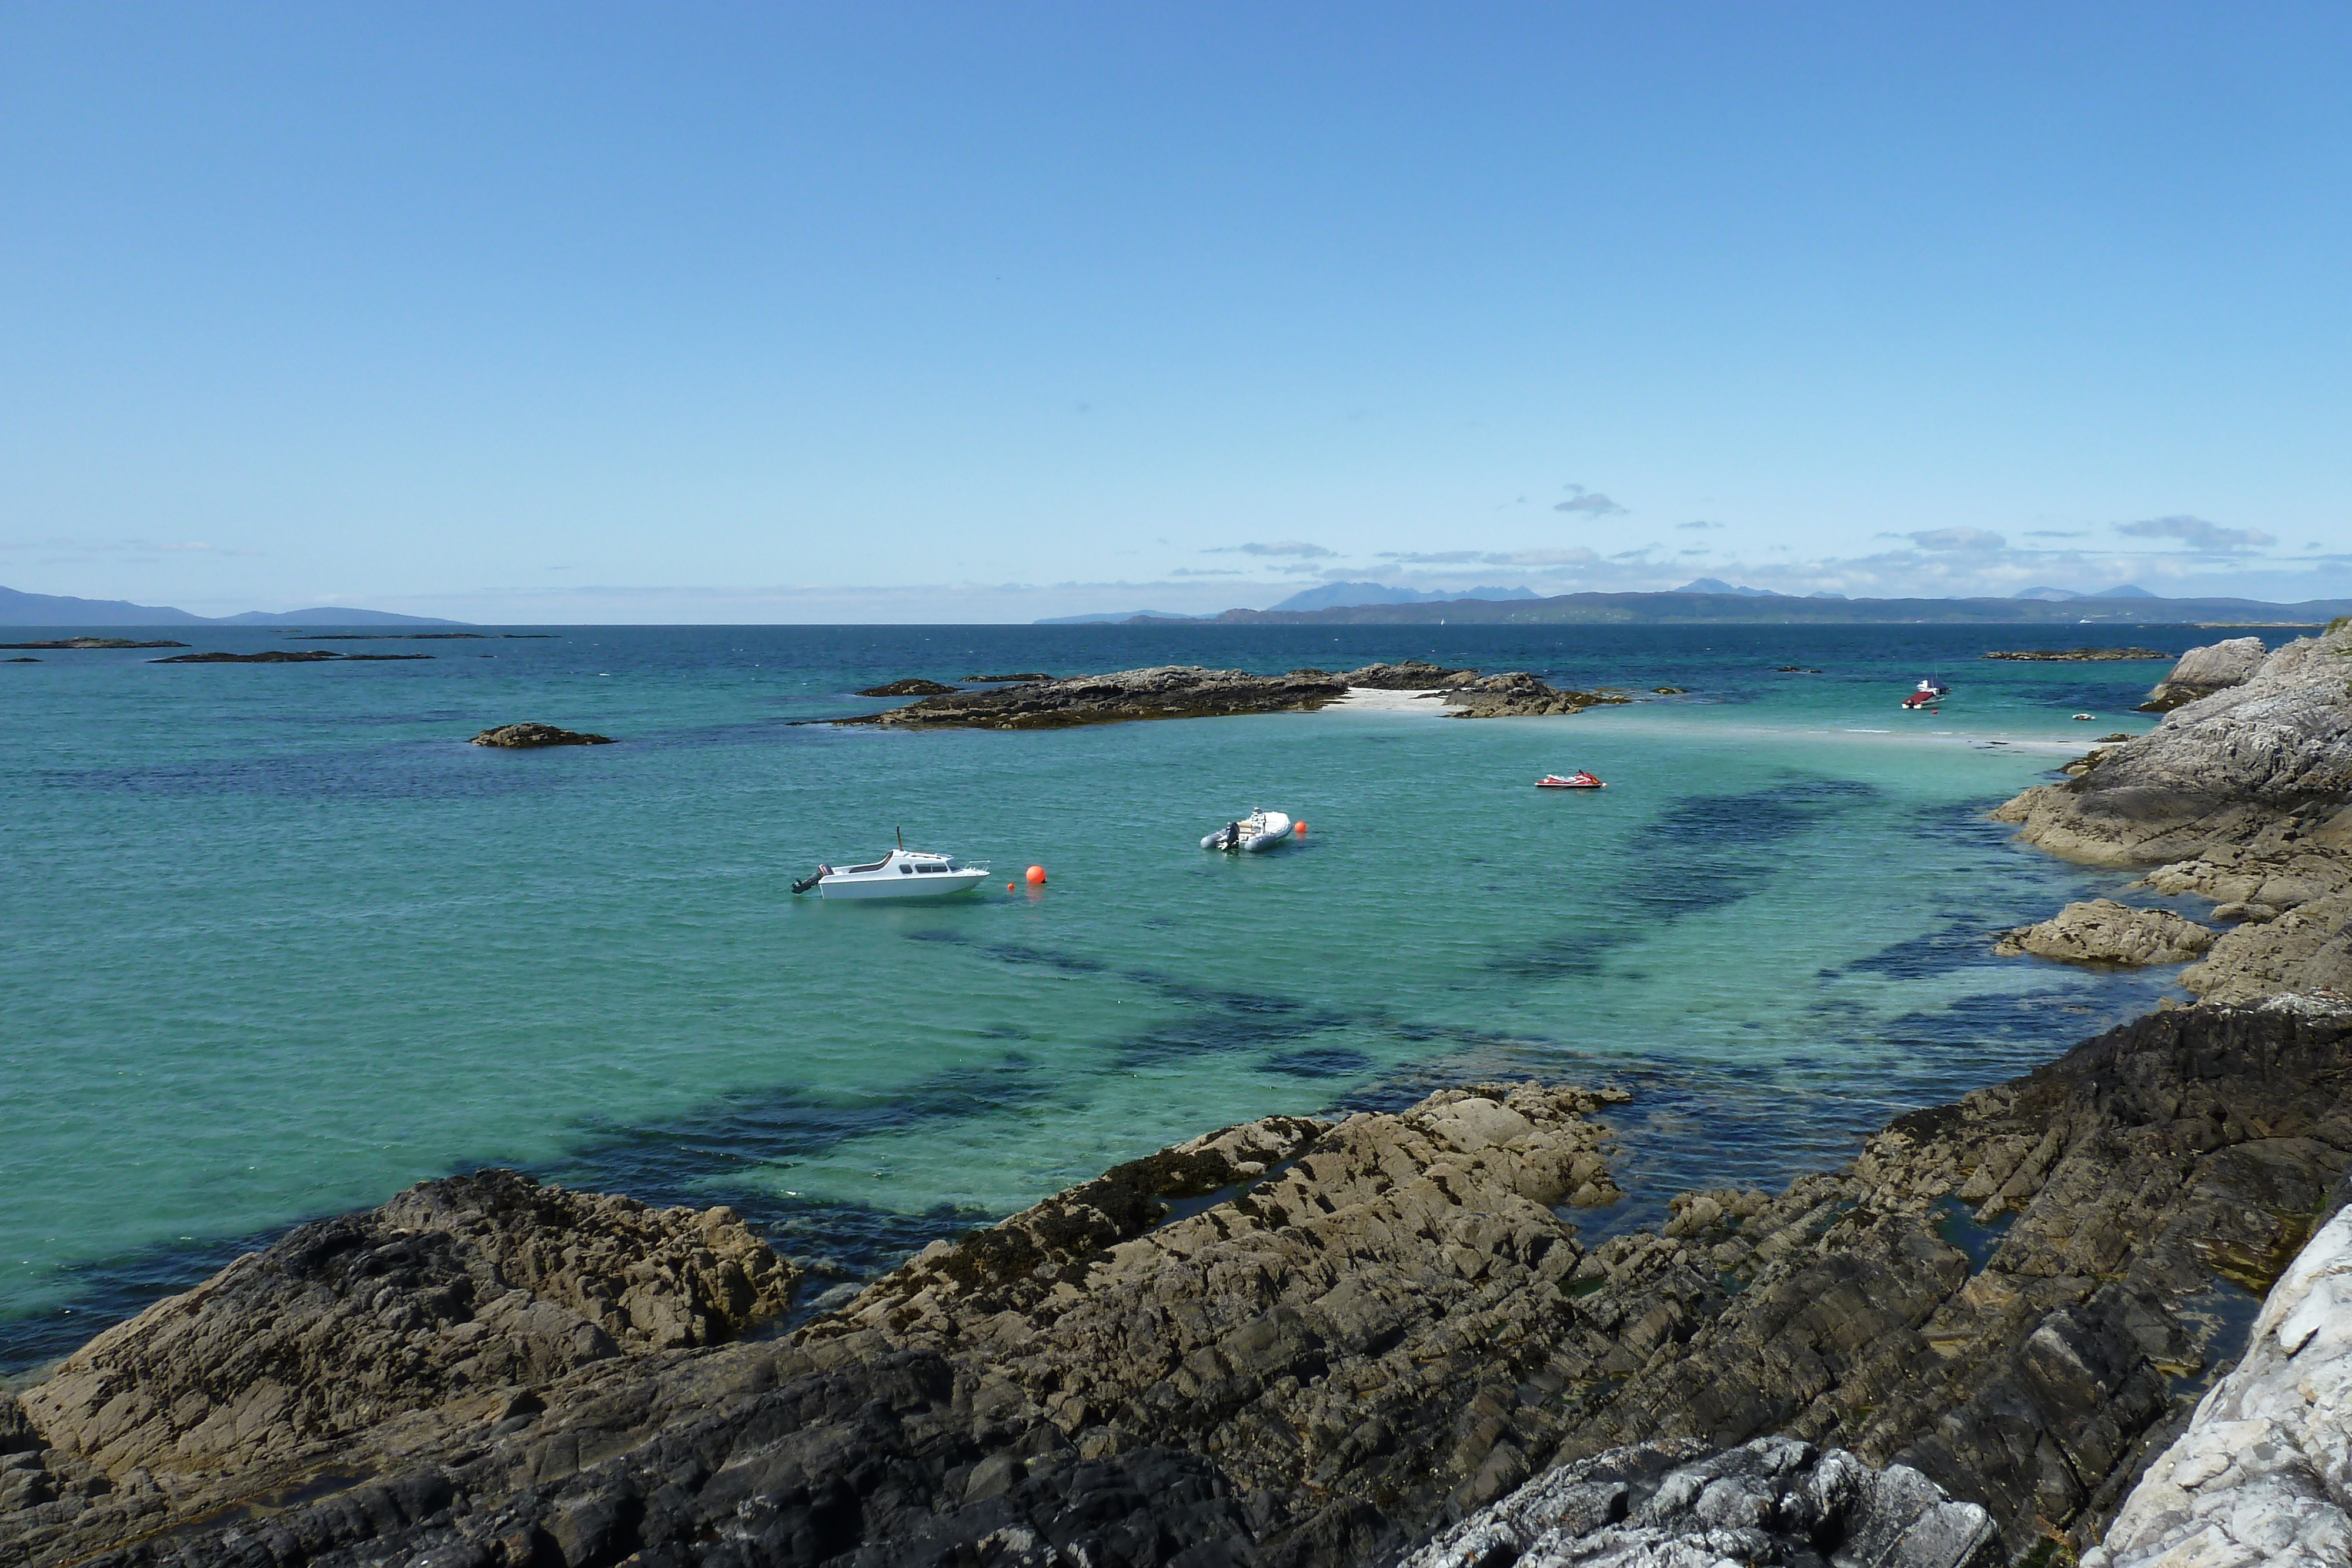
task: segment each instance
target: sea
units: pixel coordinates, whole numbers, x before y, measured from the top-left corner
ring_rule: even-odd
[[[1438,1085],[1538,1078],[1630,1088],[1612,1120],[1624,1203],[1572,1216],[1591,1235],[1654,1222],[1680,1189],[1779,1186],[1845,1159],[1888,1117],[2016,1074],[2174,993],[2175,970],[2095,970],[1992,955],[1991,934],[2131,881],[2018,847],[1987,810],[2105,735],[2149,727],[2134,709],[2163,664],[1988,662],[1986,650],[2135,643],[2176,653],[2201,634],[2186,628],[1161,625],[488,628],[462,640],[273,628],[161,629],[201,650],[429,653],[428,659],[252,665],[158,664],[172,650],[37,653],[0,668],[0,1370],[22,1375],[303,1220],[378,1204],[412,1182],[494,1165],[660,1204],[730,1205],[813,1270],[803,1312],[819,1310],[932,1239],[987,1223],[1120,1161],[1245,1118],[1404,1105]],[[1264,673],[1411,658],[1622,690],[1638,700],[1559,718],[1455,721],[1412,706],[1026,732],[891,733],[822,723],[885,706],[855,691],[893,679],[1196,664]],[[830,904],[790,888],[817,863],[872,859],[898,836],[992,870],[982,892],[932,905]],[[1304,821],[1306,834],[1263,856],[1204,854],[1201,835],[1259,806]],[[510,752],[467,744],[480,728],[521,719],[609,734],[614,745]],[[1928,674],[1953,688],[1939,713],[1902,713],[1899,699]],[[1609,782],[1596,793],[1537,791],[1538,776],[1584,768]]]

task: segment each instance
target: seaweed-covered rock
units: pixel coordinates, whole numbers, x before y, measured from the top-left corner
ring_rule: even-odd
[[[1592,706],[1622,704],[1632,700],[1622,694],[1556,689],[1527,672],[1511,672],[1479,678],[1449,690],[1444,700],[1449,710],[1448,716],[1468,718],[1569,715]]]
[[[911,677],[857,691],[855,695],[874,697],[924,696],[953,694],[958,690],[955,686],[919,677]]]
[[[1094,675],[999,685],[927,696],[905,706],[870,715],[819,722],[897,728],[1055,728],[1141,720],[1310,710],[1345,695],[1345,684],[1338,676],[1301,675],[1265,676],[1192,666],[1164,666]]]

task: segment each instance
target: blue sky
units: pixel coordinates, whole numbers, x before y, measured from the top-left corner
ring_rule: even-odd
[[[1951,593],[2139,582],[2158,591],[2352,596],[2351,7],[2334,5],[1557,5],[118,6],[0,9],[0,583],[214,611],[342,602],[492,621],[1013,620],[1083,611],[1263,604],[1319,580],[1655,589],[1706,574],[1798,591]]]

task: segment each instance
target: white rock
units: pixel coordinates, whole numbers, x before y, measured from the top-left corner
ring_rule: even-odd
[[[2099,1547],[2084,1555],[2083,1568],[2228,1568],[2260,1563],[2277,1568],[2336,1568],[2352,1560],[2352,1209],[2322,1227],[2271,1291],[2242,1362],[2201,1402],[2186,1431],[2147,1471]]]

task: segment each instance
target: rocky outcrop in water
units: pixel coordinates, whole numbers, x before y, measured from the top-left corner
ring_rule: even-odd
[[[1979,657],[1988,660],[2030,662],[2117,662],[2168,659],[2173,656],[2158,651],[2135,647],[2116,648],[2011,651],[1987,652]]]
[[[177,648],[190,646],[185,643],[169,640],[140,641],[118,638],[85,637],[19,643],[0,643],[0,649],[50,650],[95,650]]]
[[[2265,648],[2260,638],[2246,636],[2189,650],[2183,653],[2168,674],[2153,688],[2140,706],[2141,711],[2163,713],[2244,683],[2253,677],[2265,661]]]
[[[1344,684],[1337,677],[1316,674],[1269,677],[1191,666],[1164,666],[927,696],[905,706],[871,715],[819,722],[897,728],[1053,728],[1141,720],[1309,710],[1346,695]]]
[[[1985,1510],[1953,1499],[1906,1465],[1875,1469],[1843,1450],[1779,1438],[1761,1438],[1714,1454],[1696,1440],[1654,1442],[1618,1449],[1553,1470],[1449,1530],[1403,1562],[1404,1568],[1706,1568],[1719,1563],[1814,1568],[1827,1563],[1885,1568],[2000,1568],[2009,1557]]]
[[[1574,1218],[1612,1195],[1603,1161],[1612,1094],[1528,1084],[1444,1091],[1406,1112],[1250,1123],[1120,1167],[998,1226],[934,1248],[786,1340],[667,1347],[614,1291],[541,1280],[498,1323],[477,1260],[517,1253],[464,1189],[310,1228],[99,1342],[0,1415],[0,1494],[43,1499],[0,1517],[0,1557],[131,1564],[644,1563],[1223,1563],[1307,1568],[1391,1561],[1540,1476],[1643,1445],[1680,1468],[1770,1435],[1812,1449],[1748,1449],[1675,1508],[1745,1507],[1779,1478],[1801,1493],[1850,1452],[1861,1465],[1835,1528],[1853,1533],[1884,1485],[1922,1498],[1897,1463],[1982,1511],[2011,1552],[2054,1529],[2094,1537],[2150,1454],[2170,1443],[2206,1369],[2238,1348],[2229,1325],[2288,1261],[2352,1160],[2352,1021],[2326,1010],[2198,1009],[2152,1015],[2028,1077],[1893,1123],[1850,1166],[1764,1192],[1684,1194],[1665,1227],[1586,1245]],[[718,1277],[682,1233],[711,1218],[668,1214],[673,1323],[717,1322]],[[257,1325],[257,1343],[169,1338],[175,1323]],[[182,1455],[191,1432],[238,1432],[237,1447]],[[753,1250],[702,1244],[751,1279]],[[1687,1523],[1661,1504],[1643,1528]]]
[[[1555,689],[1527,672],[1512,672],[1476,679],[1448,691],[1444,700],[1451,716],[1467,718],[1568,715],[1593,706],[1623,704],[1632,700],[1623,694]]]
[[[916,677],[904,679],[857,691],[855,695],[874,697],[920,696],[955,694],[957,687],[928,679]]]
[[[327,650],[295,650],[272,649],[252,653],[216,652],[176,655],[149,662],[160,664],[279,664],[336,662],[343,660],[345,655]]]
[[[2021,826],[2020,837],[2064,856],[2107,864],[2154,863],[2147,883],[2159,894],[2204,895],[2216,901],[2215,919],[2236,925],[2218,938],[2204,960],[2183,973],[2182,984],[2214,1001],[2252,1002],[2271,995],[2352,988],[2352,628],[2339,622],[2320,637],[2300,639],[2266,656],[2248,680],[2172,710],[2148,735],[2091,753],[2069,783],[2029,789],[1993,814]]]
[[[1479,671],[1452,668],[1420,661],[1405,661],[1395,663],[1378,663],[1349,671],[1339,677],[1351,689],[1425,691],[1462,687],[1479,680]]]
[[[2234,1568],[2259,1563],[2280,1568],[2336,1568],[2352,1557],[2352,1213],[2339,1213],[2314,1239],[2269,1293],[2242,1361],[2201,1401],[2185,1432],[2150,1466],[2100,1547],[2083,1555],[2085,1568]]]
[[[289,651],[280,649],[250,653],[217,652],[178,655],[149,662],[161,664],[280,664],[337,662],[403,662],[431,659],[436,656],[425,653],[395,654],[351,654],[323,650]],[[185,646],[177,643],[153,645]]]
[[[527,748],[546,747],[613,744],[613,737],[593,733],[572,731],[536,722],[520,722],[486,729],[471,738],[470,744],[493,747]]]
[[[1557,690],[1522,671],[1482,677],[1477,672],[1409,662],[1374,664],[1341,674],[1306,668],[1274,677],[1188,666],[1166,666],[931,695],[900,708],[847,718],[810,722],[889,727],[1035,729],[1155,719],[1313,710],[1345,696],[1349,687],[1388,690],[1443,690],[1447,717],[1484,717],[1574,713],[1592,705],[1629,701],[1623,695]]]
[[[2171,911],[2131,908],[2111,899],[2070,904],[2050,920],[2006,932],[1997,941],[1995,953],[2008,957],[2025,954],[2066,962],[2141,966],[2187,962],[2212,947],[2215,933]]]

